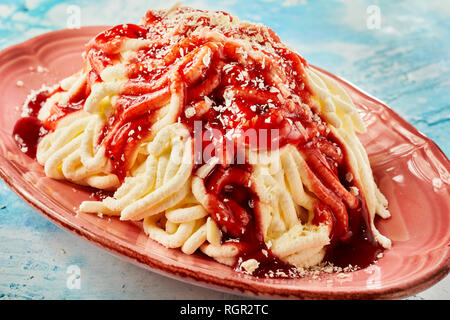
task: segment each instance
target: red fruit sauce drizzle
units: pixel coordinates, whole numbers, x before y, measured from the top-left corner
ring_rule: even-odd
[[[34,157],[40,137],[55,128],[57,121],[66,115],[82,108],[93,83],[101,80],[102,69],[119,61],[121,44],[128,39],[146,39],[150,43],[140,48],[127,66],[128,79],[117,100],[115,113],[108,119],[98,142],[105,146],[107,155],[113,164],[113,171],[122,181],[127,174],[130,159],[141,141],[149,135],[159,109],[168,103],[172,93],[182,97],[184,109],[179,111],[178,121],[187,125],[196,140],[198,135],[194,133],[194,121],[201,121],[204,131],[216,129],[225,134],[227,130],[278,129],[278,147],[288,144],[296,145],[307,164],[314,191],[318,198],[313,224],[325,223],[331,229],[331,243],[327,248],[326,260],[338,266],[345,267],[349,265],[364,267],[372,263],[381,249],[371,232],[367,207],[363,195],[354,196],[349,192],[350,186],[362,190],[358,180],[347,181],[346,176],[353,171],[348,163],[347,150],[330,131],[321,117],[308,109],[313,103],[305,74],[306,60],[283,45],[272,30],[265,28],[265,32],[247,27],[222,31],[225,36],[254,35],[257,31],[263,38],[262,43],[269,43],[274,50],[270,52],[264,51],[267,61],[256,60],[246,65],[239,63],[242,48],[232,41],[207,40],[191,34],[199,22],[204,27],[211,27],[210,18],[205,14],[194,25],[188,21],[168,38],[163,37],[163,31],[173,27],[161,13],[148,11],[144,26],[129,24],[116,26],[99,34],[86,45],[85,70],[90,70],[83,87],[64,106],[56,105],[51,111],[51,116],[42,123],[36,117],[44,101],[63,89],[59,88],[51,92],[43,91],[27,104],[30,115],[19,120],[14,129],[14,136],[19,145],[30,157]],[[263,277],[271,272],[276,277],[282,274],[291,274],[293,267],[277,258],[264,243],[258,206],[259,200],[250,181],[252,166],[248,164],[229,164],[216,166],[204,181],[208,196],[208,211],[224,233],[225,243],[232,242],[240,247],[240,262],[254,257],[261,265],[252,275]],[[289,84],[290,96],[284,99],[279,90],[273,90],[276,84],[271,76],[273,69],[281,70],[284,77],[281,81]],[[208,52],[208,57],[201,59],[204,65],[198,64],[203,52]],[[189,118],[186,114],[187,109],[196,110]],[[180,8],[179,13],[192,9]],[[212,143],[220,144],[219,140],[212,139]],[[178,39],[174,45],[171,41],[174,37]],[[103,194],[93,196],[101,200]],[[193,173],[201,164],[195,166]]]
[[[48,133],[41,121],[37,118],[39,111],[51,93],[47,90],[43,90],[36,93],[33,97],[29,99],[24,109],[26,114],[17,121],[13,130],[13,136],[21,151],[34,159],[36,155],[37,145],[41,138]]]

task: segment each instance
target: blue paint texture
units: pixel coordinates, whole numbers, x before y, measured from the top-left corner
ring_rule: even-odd
[[[357,0],[353,1],[271,0],[243,1],[233,0],[220,1],[192,0],[183,3],[199,8],[229,11],[244,20],[264,23],[273,28],[285,42],[294,48],[311,63],[345,78],[383,101],[426,135],[433,139],[448,156],[450,152],[450,100],[450,5],[448,1],[377,1]],[[0,181],[0,299],[236,299],[240,297],[193,286],[163,277],[139,268],[112,256],[55,226],[31,209]],[[110,0],[87,1],[28,0],[24,1],[0,0],[0,49],[49,31],[67,27],[68,5],[77,5],[81,10],[81,25],[117,24],[128,22],[137,22],[147,9],[171,6],[175,1],[144,0],[140,1]],[[448,277],[432,288],[409,299],[450,299]],[[71,265],[77,265],[81,271],[79,289],[68,289],[67,282],[70,275],[66,272]],[[380,28],[370,29],[367,25],[371,4],[380,8],[381,20]]]

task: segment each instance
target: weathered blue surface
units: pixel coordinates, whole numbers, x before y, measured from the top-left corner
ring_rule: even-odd
[[[213,5],[211,1],[195,0],[183,4],[208,9],[221,9],[238,15],[241,19],[261,22],[272,27],[284,41],[296,49],[311,63],[344,77],[385,102],[421,131],[433,139],[446,154],[450,156],[450,104],[449,100],[450,84],[450,1],[429,1],[330,1],[294,0],[272,1],[268,0],[250,1],[227,0]],[[160,299],[177,299],[186,298],[209,299],[237,298],[235,296],[187,285],[146,271],[118,259],[56,227],[29,207],[0,181],[0,298],[43,299],[87,299],[96,298],[125,299],[151,298]],[[0,0],[0,49],[48,31],[67,27],[67,6],[75,4],[81,8],[81,24],[86,25],[137,22],[147,9],[171,5],[175,1],[128,1],[86,0],[82,1],[32,0],[23,1]],[[424,292],[413,297],[417,299],[450,299],[448,276],[444,281]],[[67,270],[73,264],[81,269],[81,289],[67,288]],[[381,14],[380,28],[369,29],[373,10],[370,5],[377,5]]]

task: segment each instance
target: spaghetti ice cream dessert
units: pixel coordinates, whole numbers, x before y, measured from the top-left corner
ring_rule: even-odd
[[[31,94],[25,104],[22,117],[15,126],[14,136],[20,148],[43,166],[46,176],[105,191],[105,196],[95,200],[82,202],[80,212],[118,216],[122,220],[140,221],[147,236],[168,248],[178,248],[187,254],[204,254],[237,270],[259,276],[292,276],[296,268],[306,268],[326,262],[343,267],[350,265],[364,267],[372,263],[382,250],[391,246],[390,240],[379,233],[374,224],[375,215],[388,218],[387,202],[374,181],[368,157],[356,134],[365,132],[365,127],[349,96],[333,79],[309,66],[305,60],[282,42],[270,27],[241,21],[227,13],[202,11],[184,7],[175,7],[169,10],[149,10],[139,25],[127,24],[115,26],[99,34],[86,45],[82,70],[53,86]]]

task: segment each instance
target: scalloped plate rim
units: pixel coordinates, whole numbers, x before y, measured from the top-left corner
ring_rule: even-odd
[[[158,265],[147,256],[132,251],[119,243],[108,238],[97,235],[94,231],[82,228],[80,226],[55,216],[54,210],[33,197],[25,188],[16,186],[5,170],[0,165],[0,178],[21,198],[33,208],[53,223],[114,255],[159,274],[187,283],[207,288],[226,292],[234,294],[257,297],[274,298],[328,299],[343,299],[347,298],[358,299],[389,299],[406,297],[421,291],[436,283],[447,275],[449,271],[450,250],[447,246],[446,255],[442,255],[442,263],[429,270],[427,274],[406,283],[401,286],[395,285],[372,289],[365,288],[360,292],[346,288],[335,289],[320,291],[311,291],[300,289],[290,289],[285,292],[272,293],[259,291],[258,288],[240,287],[214,282],[215,279],[208,279],[189,273],[189,267],[172,271],[164,268],[165,264]],[[339,79],[354,89],[361,95],[375,102],[399,119],[409,132],[425,140],[431,147],[436,149],[445,163],[440,163],[450,170],[450,161],[436,143],[418,130],[400,116],[383,102],[369,94],[350,82],[316,66],[311,66],[321,71]],[[31,56],[36,53],[35,43],[49,36],[67,33],[73,33],[74,37],[80,31],[94,34],[94,30],[98,32],[102,28],[108,28],[108,26],[86,26],[79,29],[64,29],[48,32],[1,50],[0,57],[16,50],[21,50]],[[9,160],[1,156],[0,164],[8,164]]]

